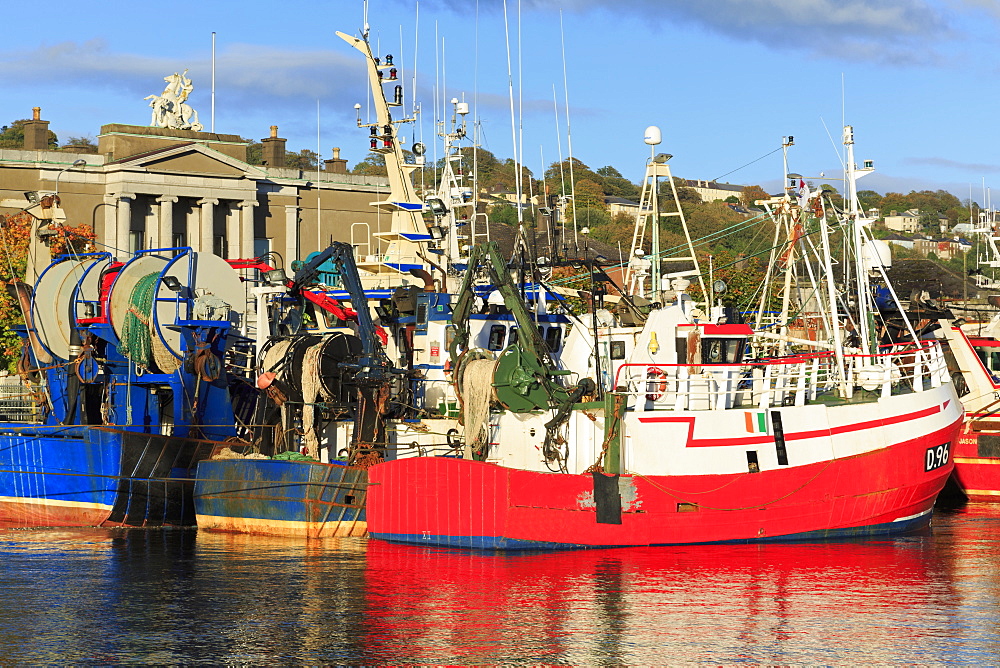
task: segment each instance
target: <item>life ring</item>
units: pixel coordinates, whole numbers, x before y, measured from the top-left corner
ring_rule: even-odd
[[[647,390],[646,399],[650,401],[656,401],[661,398],[667,389],[667,374],[661,369],[657,367],[652,367],[647,370]]]

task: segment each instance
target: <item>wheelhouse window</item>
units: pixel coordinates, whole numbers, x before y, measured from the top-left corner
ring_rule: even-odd
[[[487,348],[492,351],[498,351],[503,349],[506,336],[506,326],[497,324],[491,326]]]
[[[545,340],[550,352],[558,352],[561,344],[562,332],[561,327],[549,327],[545,336]]]
[[[736,364],[741,363],[745,339],[740,338],[726,339],[718,338],[703,338],[701,342],[702,357],[701,364]]]

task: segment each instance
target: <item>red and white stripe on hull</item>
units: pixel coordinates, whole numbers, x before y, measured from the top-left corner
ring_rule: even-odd
[[[367,535],[367,522],[363,520],[327,522],[309,522],[243,517],[229,517],[198,514],[195,519],[199,529],[260,535],[313,538],[342,537],[363,537]]]
[[[86,502],[76,502],[47,499],[0,496],[0,528],[30,528],[42,526],[59,527],[103,526],[113,510],[110,505]]]
[[[984,436],[989,439],[1000,441],[1000,434],[972,431],[967,422],[954,446],[954,457],[955,467],[953,478],[959,488],[971,501],[995,503],[1000,503],[1000,456],[981,456],[988,453],[992,454],[997,448],[984,447],[980,448],[980,438]],[[975,422],[977,416],[970,416],[970,421]]]
[[[812,532],[832,531],[899,522],[928,513],[952,470],[951,462],[927,472],[925,466],[927,449],[954,441],[961,423],[960,418],[914,438],[860,454],[797,466],[751,472],[705,475],[623,475],[618,479],[622,503],[621,524],[597,524],[593,478],[585,474],[558,474],[507,468],[493,464],[447,457],[429,457],[390,461],[371,467],[367,515],[371,534],[383,536],[485,536],[537,543],[588,546],[619,546],[765,540]]]

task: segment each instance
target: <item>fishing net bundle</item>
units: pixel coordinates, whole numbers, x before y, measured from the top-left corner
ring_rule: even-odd
[[[463,367],[460,391],[463,404],[463,421],[467,446],[466,457],[470,457],[472,451],[481,452],[485,447],[488,437],[486,426],[488,421],[490,406],[494,396],[493,379],[496,359],[477,359],[466,362]]]

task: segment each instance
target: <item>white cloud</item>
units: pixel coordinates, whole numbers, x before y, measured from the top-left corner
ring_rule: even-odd
[[[736,40],[756,42],[774,49],[790,49],[845,61],[876,61],[899,65],[933,63],[938,57],[931,45],[953,38],[955,30],[951,25],[946,11],[936,3],[922,0],[526,0],[521,7],[528,9],[551,10],[563,9],[572,12],[603,10],[630,15],[650,23],[683,22]],[[432,4],[448,7],[457,12],[468,12],[476,6],[466,0],[428,0]],[[482,0],[483,7],[501,7],[503,0]],[[975,5],[983,4],[987,0],[940,0]]]
[[[5,79],[12,83],[43,85],[48,84],[92,90],[96,87],[144,95],[162,92],[162,77],[187,68],[199,92],[209,89],[211,62],[204,54],[164,58],[111,52],[103,40],[92,40],[84,43],[65,42],[26,52],[0,54],[5,64]],[[357,92],[364,81],[362,59],[331,51],[290,51],[253,45],[233,44],[217,55],[216,72],[218,87],[254,99],[275,101],[285,98],[308,99],[331,96],[355,98],[362,94]],[[344,86],[345,75],[351,83]]]
[[[921,158],[915,157],[903,159],[903,162],[907,164],[931,166],[968,172],[976,174],[985,174],[1000,173],[1000,165],[995,164],[975,163],[967,163],[939,157],[925,157]]]

